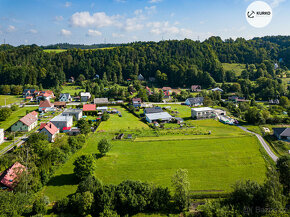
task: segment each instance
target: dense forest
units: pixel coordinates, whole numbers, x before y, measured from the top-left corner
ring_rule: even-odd
[[[136,80],[138,75],[142,74],[146,80],[150,80],[150,77],[154,77],[159,85],[169,85],[173,87],[188,87],[193,84],[199,84],[206,88],[214,86],[216,82],[220,83],[227,82],[237,82],[238,79],[244,79],[246,83],[250,81],[255,81],[262,78],[268,79],[272,79],[272,82],[276,82],[275,87],[279,83],[274,66],[276,62],[279,66],[279,70],[286,70],[290,65],[290,37],[277,36],[273,37],[256,38],[251,40],[240,38],[233,40],[231,39],[223,41],[220,37],[211,37],[203,42],[194,41],[187,39],[181,41],[139,42],[132,43],[107,49],[85,50],[73,48],[63,52],[43,52],[44,47],[40,47],[36,45],[15,47],[8,45],[0,45],[0,84],[17,85],[37,85],[46,88],[54,87],[61,84],[72,76],[77,79],[81,75],[87,80],[92,80],[98,78],[117,83],[121,83],[129,79]],[[247,64],[247,68],[240,77],[237,77],[230,72],[225,72],[221,63],[242,63]],[[75,46],[67,44],[63,44],[59,47],[65,47],[69,48]]]

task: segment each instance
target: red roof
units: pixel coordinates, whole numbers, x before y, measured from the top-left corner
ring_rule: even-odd
[[[53,107],[53,104],[50,103],[50,101],[46,100],[45,101],[41,101],[39,105],[39,107],[45,108],[49,108]]]
[[[38,120],[37,115],[30,113],[26,115],[19,120],[20,121],[24,124],[28,126],[32,125],[34,123]]]
[[[134,104],[134,102],[137,103],[135,102],[140,103],[142,102],[141,98],[133,98],[132,100]]]
[[[86,104],[84,105],[83,106],[83,111],[96,111],[96,104]]]
[[[39,130],[41,130],[48,124],[46,123],[41,123],[40,126]]]
[[[25,170],[26,170],[25,166],[24,166],[18,162],[16,162],[9,168],[3,172],[0,176],[0,183],[11,189],[17,185],[19,181],[18,176]]]
[[[52,135],[54,135],[59,132],[59,129],[52,123],[50,122],[46,124],[44,128]]]
[[[71,129],[71,127],[65,127],[61,130],[66,131],[67,131]]]
[[[38,113],[35,111],[30,112],[32,113],[28,113],[36,117],[38,117]]]
[[[169,87],[163,87],[162,90],[171,90],[173,88]]]

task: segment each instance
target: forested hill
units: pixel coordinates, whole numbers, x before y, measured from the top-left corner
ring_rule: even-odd
[[[96,49],[101,48],[118,47],[123,45],[121,44],[94,44],[90,45],[78,44],[60,43],[57,44],[44,46],[41,46],[41,48],[46,49],[75,49],[73,48],[80,49]]]
[[[278,64],[282,67],[290,66],[290,54],[285,57],[285,51],[290,48],[281,48],[281,45],[262,38],[258,38],[254,40],[247,40],[240,38],[235,40],[227,40],[223,41],[218,37],[212,37],[202,43],[186,39],[181,41],[173,40],[174,41],[148,42],[138,42],[124,45],[110,49],[98,49],[92,50],[70,49],[65,52],[56,53],[54,52],[43,52],[43,48],[35,45],[27,46],[14,47],[7,45],[0,45],[0,84],[10,84],[23,85],[27,84],[38,85],[45,87],[53,87],[64,82],[71,76],[77,78],[82,74],[87,79],[93,79],[98,75],[102,80],[103,78],[116,83],[120,83],[129,79],[137,79],[138,74],[142,74],[147,81],[151,77],[155,77],[161,84],[175,87],[188,86],[192,84],[200,84],[205,87],[213,86],[215,82],[222,82],[226,80],[226,75],[220,62],[255,64],[260,76],[251,76],[256,79],[261,76],[270,77],[274,77],[272,66],[283,56],[283,61]]]

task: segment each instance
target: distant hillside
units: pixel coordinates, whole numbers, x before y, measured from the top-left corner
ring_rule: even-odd
[[[46,49],[66,49],[64,50],[71,49],[95,49],[100,48],[117,47],[122,46],[122,44],[94,44],[90,45],[78,44],[60,43],[57,44],[45,46],[41,46],[41,48]]]

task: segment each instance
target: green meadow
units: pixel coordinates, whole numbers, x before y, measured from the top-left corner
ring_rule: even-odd
[[[261,147],[256,137],[245,133],[236,127],[224,125],[214,120],[191,121],[193,124],[206,131],[211,130],[211,135],[173,135],[169,133],[166,135],[152,137],[138,137],[132,140],[112,140],[115,135],[116,130],[129,130],[130,134],[135,129],[150,131],[145,124],[124,109],[119,107],[123,117],[116,115],[110,115],[110,120],[101,124],[97,131],[102,131],[90,135],[85,146],[71,157],[65,164],[57,169],[55,174],[49,182],[43,189],[43,193],[49,197],[51,201],[55,201],[75,192],[77,185],[73,173],[73,163],[76,158],[83,154],[98,154],[97,145],[99,140],[104,137],[111,140],[113,147],[106,157],[96,158],[96,167],[95,174],[103,183],[110,184],[116,184],[128,179],[145,181],[164,186],[171,187],[170,183],[171,177],[177,169],[182,168],[188,169],[191,186],[190,188],[192,193],[217,193],[219,192],[226,193],[230,191],[232,186],[237,180],[246,179],[255,180],[262,183],[265,178],[266,166],[264,158],[260,151]]]
[[[234,71],[238,77],[240,74],[241,76],[241,72],[245,69],[246,65],[245,64],[235,63],[222,63],[222,64],[224,71]]]
[[[13,95],[0,95],[0,106],[4,106],[5,105],[5,101],[6,101],[6,105],[7,105],[18,102],[22,101],[23,99],[22,97]]]
[[[4,121],[0,121],[0,128],[3,128],[4,130],[8,130],[7,129],[21,118],[26,115],[27,110],[29,112],[30,112],[35,110],[39,108],[36,106],[32,106],[34,107],[26,107],[20,108],[16,111],[12,112],[11,116],[6,120]]]

